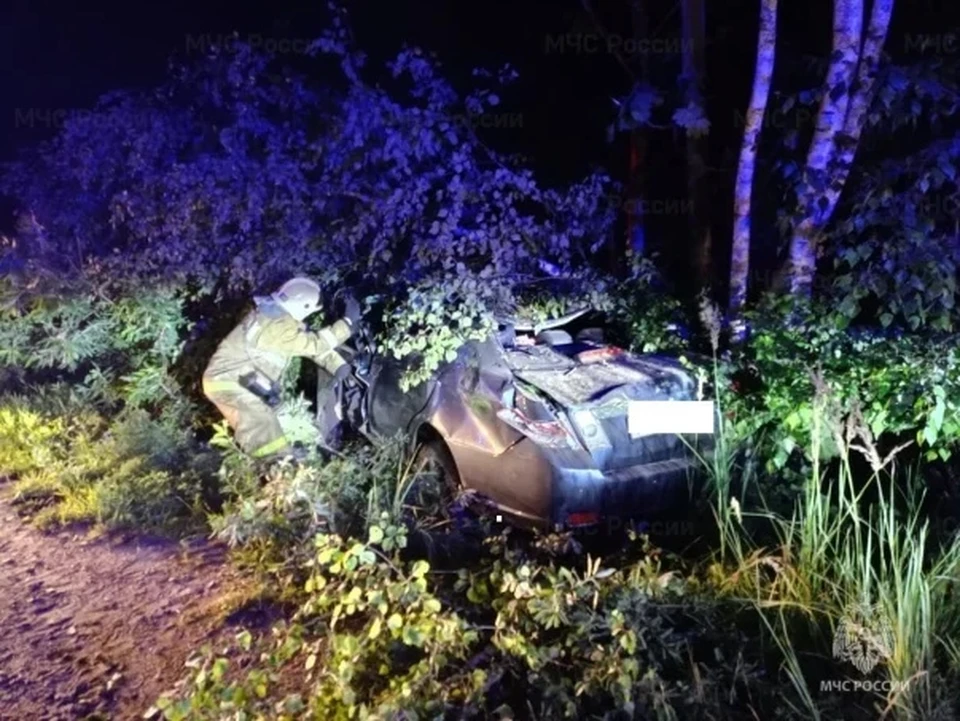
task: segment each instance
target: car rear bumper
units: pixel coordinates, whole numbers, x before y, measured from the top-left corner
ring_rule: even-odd
[[[704,466],[701,460],[691,457],[637,465],[605,472],[595,469],[556,469],[551,523],[556,528],[569,528],[588,525],[608,527],[612,530],[626,527],[641,521],[648,521],[685,506],[697,491],[705,478]]]

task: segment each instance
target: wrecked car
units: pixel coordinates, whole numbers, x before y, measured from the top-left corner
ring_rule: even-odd
[[[602,328],[583,325],[593,311],[585,309],[540,325],[518,319],[501,319],[498,332],[461,347],[455,360],[442,366],[430,380],[406,392],[400,389],[405,363],[377,353],[369,337],[361,334],[348,349],[357,394],[343,423],[375,444],[403,433],[418,448],[421,460],[433,468],[452,492],[470,494],[513,522],[558,530],[644,520],[683,504],[702,472],[703,458],[710,454],[716,421],[714,403],[699,399],[698,380],[675,359],[635,354],[604,342]]]

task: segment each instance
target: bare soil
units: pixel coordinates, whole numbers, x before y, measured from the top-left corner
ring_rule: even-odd
[[[59,721],[87,719],[139,719],[155,700],[184,674],[184,663],[192,651],[233,631],[223,622],[223,596],[243,586],[245,581],[225,562],[223,549],[202,539],[188,544],[163,539],[112,535],[91,538],[84,530],[43,533],[26,524],[2,495],[3,485],[0,481],[0,721]]]

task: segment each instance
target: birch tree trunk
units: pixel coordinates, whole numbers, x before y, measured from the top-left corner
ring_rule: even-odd
[[[686,145],[688,198],[690,206],[689,223],[692,241],[693,272],[699,290],[711,284],[710,265],[712,245],[710,215],[709,189],[706,183],[707,160],[709,151],[708,135],[686,135]],[[684,83],[685,100],[702,108],[705,116],[703,85],[706,71],[705,0],[682,0],[682,76]]]
[[[776,51],[777,0],[761,0],[756,62],[752,92],[747,112],[735,186],[733,238],[731,255],[730,290],[728,307],[730,320],[737,322],[747,297],[751,240],[751,209],[752,191],[757,151],[772,80]]]
[[[826,189],[825,223],[832,216],[854,161],[867,114],[874,98],[875,83],[882,51],[886,41],[895,0],[873,0],[870,17],[861,48],[856,77],[842,131],[843,136],[837,156],[837,162],[833,177]]]
[[[827,73],[824,90],[817,116],[817,124],[807,156],[805,187],[800,193],[801,216],[790,242],[788,268],[790,293],[808,298],[811,294],[817,256],[817,247],[820,234],[829,219],[827,189],[831,183],[830,171],[839,154],[837,141],[843,132],[853,92],[863,41],[864,0],[834,0],[833,39],[830,65]]]

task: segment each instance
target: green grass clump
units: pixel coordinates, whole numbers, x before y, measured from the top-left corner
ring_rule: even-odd
[[[33,512],[33,522],[42,527],[80,522],[98,523],[108,527],[170,528],[190,518],[198,518],[216,466],[215,454],[202,453],[186,429],[169,420],[155,420],[145,409],[124,411],[112,420],[92,409],[53,408],[50,404],[12,400],[0,407],[0,470],[14,479],[11,498]]]

